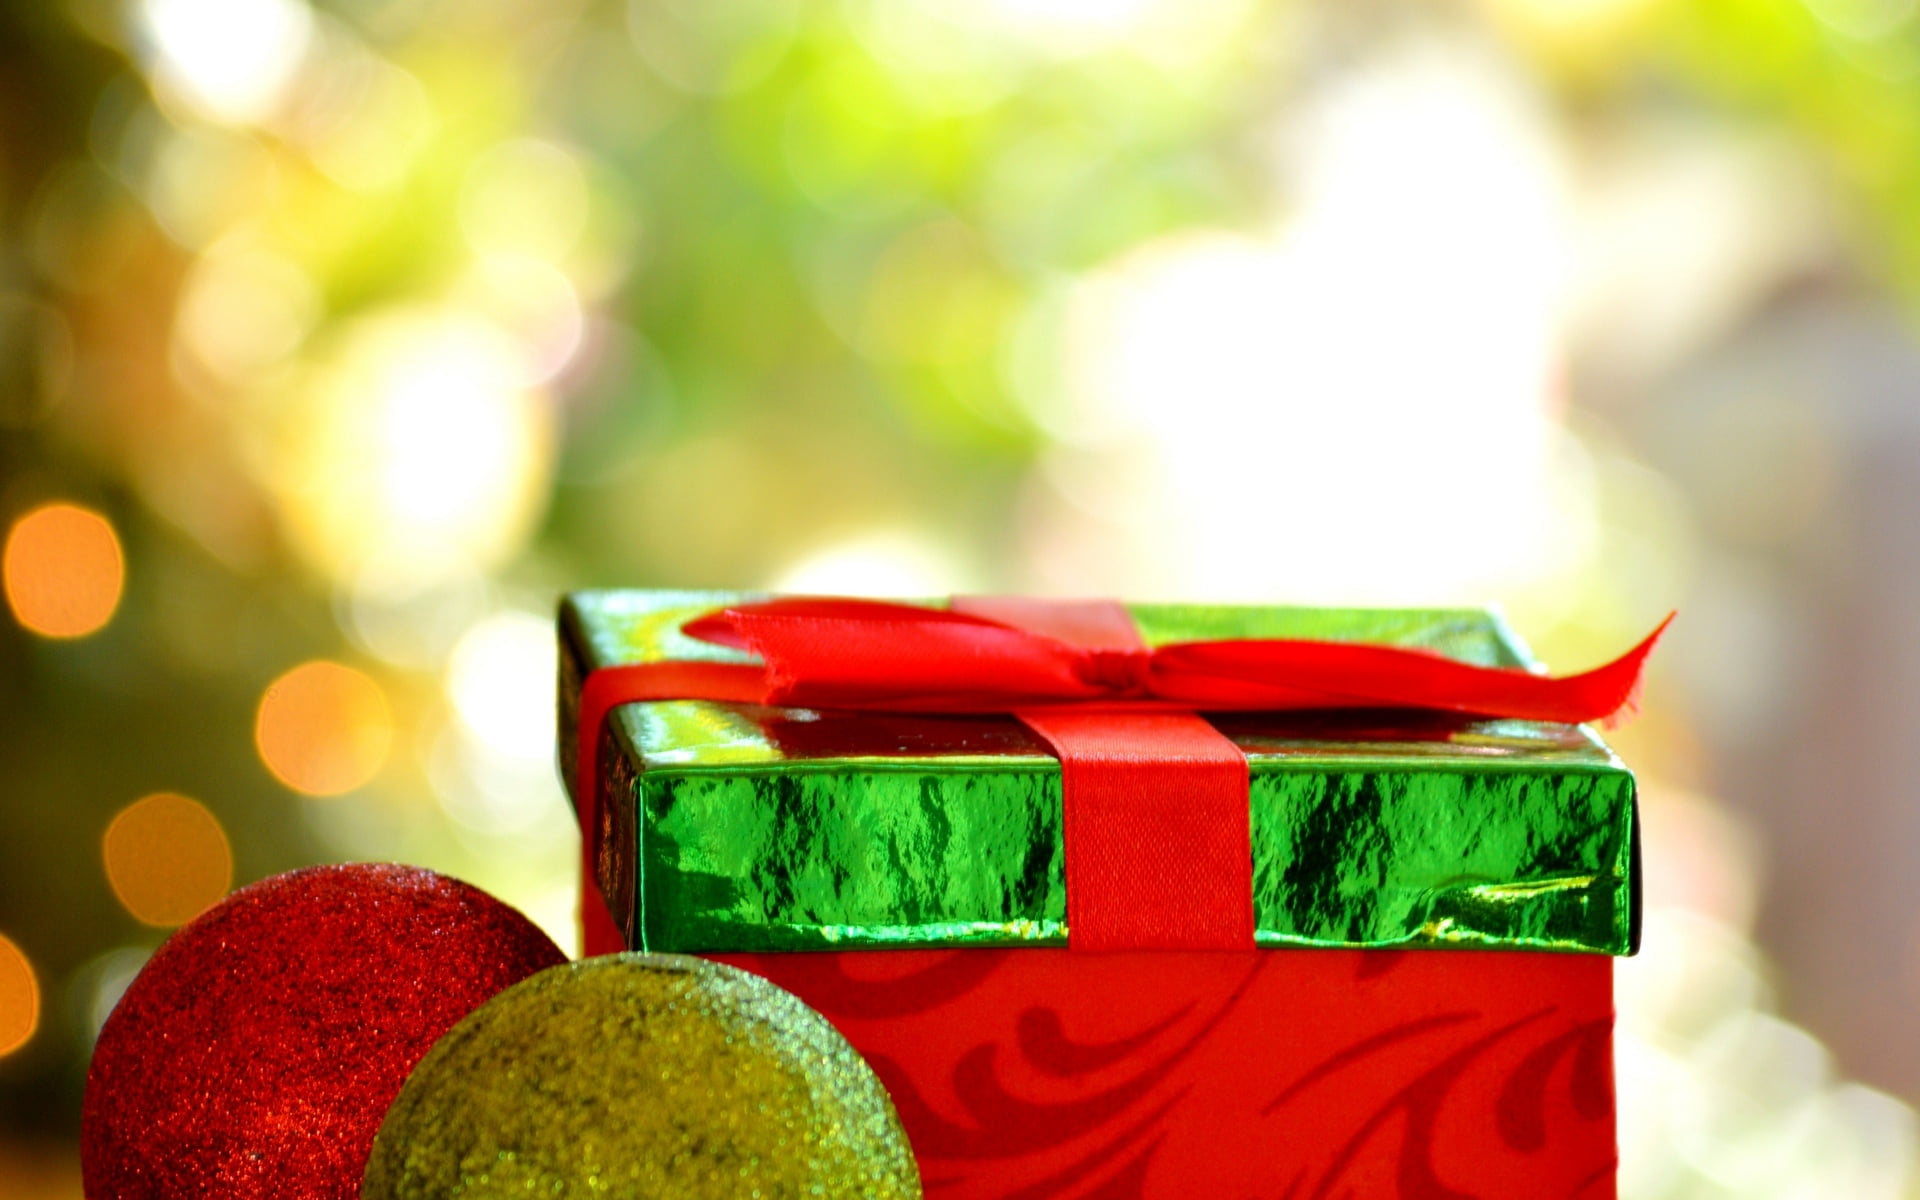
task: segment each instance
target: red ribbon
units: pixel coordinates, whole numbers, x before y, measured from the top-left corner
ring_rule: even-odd
[[[1198,712],[1389,708],[1572,723],[1612,719],[1634,700],[1645,659],[1672,617],[1621,658],[1589,672],[1561,678],[1467,664],[1425,650],[1354,643],[1246,638],[1145,647],[1124,608],[1112,602],[1058,602],[1000,598],[959,599],[947,610],[867,600],[790,598],[718,609],[683,626],[688,635],[757,654],[758,665],[673,661],[601,668],[587,675],[580,697],[575,785],[590,883],[596,878],[600,831],[597,758],[604,722],[612,708],[629,702],[676,699],[899,712],[1012,714],[1034,731],[1061,760],[1069,939],[1076,949],[1239,949],[1253,946],[1247,767],[1243,754]]]

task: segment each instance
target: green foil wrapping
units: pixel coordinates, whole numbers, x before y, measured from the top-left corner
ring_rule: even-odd
[[[860,714],[674,700],[616,708],[601,742],[599,881],[633,947],[674,953],[978,945],[1064,945],[1067,935],[1059,763],[1013,718]],[[1523,721],[1470,721],[1436,714],[1223,714],[1214,721],[1249,757],[1256,943],[1262,946],[1396,948],[1458,946],[1630,954],[1637,934],[1636,788],[1631,773],[1588,728]],[[1129,608],[1148,644],[1215,638],[1314,638],[1423,646],[1480,665],[1530,666],[1523,648],[1495,616],[1476,610],[1373,610],[1136,605]],[[571,779],[579,680],[597,667],[674,658],[745,662],[741,653],[686,638],[679,626],[711,608],[760,597],[737,593],[612,591],[574,594],[562,605],[561,765]]]

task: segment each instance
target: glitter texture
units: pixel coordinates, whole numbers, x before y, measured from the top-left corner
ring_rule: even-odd
[[[506,990],[462,1021],[422,1061],[386,1115],[367,1168],[363,1200],[422,1200],[429,1197],[582,1196],[712,1198],[755,1197],[917,1197],[922,1194],[913,1157],[887,1094],[865,1062],[817,1012],[755,974],[688,957],[622,954],[555,968]]]
[[[415,867],[360,864],[298,870],[239,890],[170,937],[135,980],[101,1031],[90,1068],[81,1121],[84,1188],[90,1200],[168,1200],[192,1198],[320,1200],[355,1196],[379,1120],[413,1066],[443,1032],[499,990],[566,957],[543,933],[517,911],[469,885]]]

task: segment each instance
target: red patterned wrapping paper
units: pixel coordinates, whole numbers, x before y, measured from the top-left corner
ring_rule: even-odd
[[[1612,960],[1599,956],[1490,951],[1083,952],[973,949],[714,956],[766,976],[824,1013],[869,1060],[894,1096],[931,1197],[947,1200],[1175,1198],[1302,1200],[1612,1200],[1616,1159],[1611,1054]]]

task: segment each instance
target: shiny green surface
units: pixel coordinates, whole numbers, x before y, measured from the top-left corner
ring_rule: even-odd
[[[626,705],[610,722],[623,765],[602,802],[619,807],[636,845],[611,847],[602,870],[633,874],[608,894],[635,895],[634,934],[644,949],[680,951],[773,950],[939,944],[1063,944],[1067,933],[1058,764],[1012,719],[852,715],[689,702]],[[1626,953],[1631,945],[1634,784],[1628,771],[1586,729],[1537,723],[1298,715],[1220,718],[1219,725],[1248,754],[1257,942],[1277,946],[1479,946]],[[1479,664],[1526,665],[1524,653],[1493,617],[1474,611],[1379,611],[1138,606],[1131,611],[1150,643],[1225,637],[1306,637],[1420,644]],[[680,623],[738,594],[605,592],[572,596],[561,621],[573,686],[581,669],[668,657],[739,658],[678,633]]]

